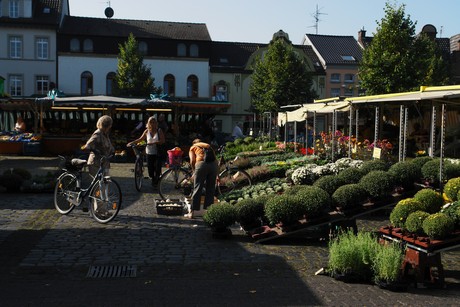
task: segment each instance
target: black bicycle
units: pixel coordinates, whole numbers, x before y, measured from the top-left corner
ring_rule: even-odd
[[[134,144],[130,145],[131,146],[133,150],[136,157],[134,168],[132,171],[134,172],[134,178],[136,190],[140,192],[142,187],[144,177],[145,161],[146,161],[145,154],[145,145]]]
[[[181,164],[170,164],[169,168],[161,174],[158,185],[160,197],[163,199],[184,199],[190,197],[193,191],[193,181],[191,168],[189,162],[185,162]],[[220,156],[219,163],[220,171],[216,179],[216,195],[222,195],[243,187],[252,185],[252,180],[249,174],[245,171],[234,165],[234,161],[238,159],[238,157],[231,161],[228,161],[224,159],[225,145],[221,145],[217,151]]]
[[[108,223],[116,217],[121,207],[122,201],[122,194],[119,184],[109,176],[104,175],[104,163],[112,156],[102,156],[100,163],[100,167],[98,171],[87,188],[82,188],[82,171],[85,165],[87,165],[87,160],[74,158],[73,160],[62,156],[58,157],[63,161],[64,165],[62,169],[63,173],[58,178],[55,186],[54,195],[54,204],[58,212],[64,215],[69,214],[76,206],[80,206],[88,196],[89,202],[89,211],[91,216],[99,223]]]

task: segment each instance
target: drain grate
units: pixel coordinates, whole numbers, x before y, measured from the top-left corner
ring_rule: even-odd
[[[137,269],[136,265],[118,265],[114,266],[92,266],[89,268],[86,278],[105,278],[128,277],[136,277]]]

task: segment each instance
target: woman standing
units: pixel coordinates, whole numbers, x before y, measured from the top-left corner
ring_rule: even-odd
[[[147,161],[147,165],[149,176],[152,180],[152,185],[156,185],[161,174],[161,159],[159,155],[159,145],[164,144],[165,140],[164,132],[158,127],[158,123],[156,119],[152,115],[148,120],[145,131],[143,133],[139,138],[127,144],[128,147],[133,144],[137,144],[145,139],[147,145],[146,148]]]

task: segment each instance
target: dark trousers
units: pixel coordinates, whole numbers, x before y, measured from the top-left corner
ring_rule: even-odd
[[[192,210],[200,210],[200,206],[201,196],[203,192],[203,188],[205,188],[205,195],[204,210],[210,205],[214,203],[215,187],[216,180],[218,169],[217,161],[209,162],[205,162],[201,161],[196,163],[195,167],[194,178],[194,188],[192,196]]]
[[[161,174],[161,165],[159,162],[160,160],[157,155],[149,155],[148,153],[147,158],[147,166],[149,177],[153,179],[155,181],[157,181]]]

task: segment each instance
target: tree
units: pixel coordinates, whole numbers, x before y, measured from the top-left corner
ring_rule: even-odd
[[[422,85],[444,85],[448,83],[447,63],[443,59],[436,42],[423,33],[417,36],[415,34],[415,24],[410,20],[410,16],[405,17],[405,5],[391,6],[387,1],[385,9],[385,16],[378,25],[376,33],[369,47],[364,50],[362,60],[359,67],[359,75],[362,88],[366,90],[368,95],[400,92],[416,90]]]
[[[277,112],[280,106],[294,104],[302,104],[306,102],[310,102],[317,96],[312,89],[312,78],[306,64],[294,50],[291,44],[283,38],[273,39],[263,59],[259,58],[256,62],[249,91],[251,96],[254,107],[260,112]]]
[[[123,45],[119,45],[118,67],[115,78],[114,87],[114,92],[116,96],[135,97],[149,97],[150,94],[154,92],[158,92],[158,90],[154,85],[154,79],[151,74],[151,69],[143,63],[143,56],[139,53],[137,41],[132,33],[128,36],[128,40]]]

